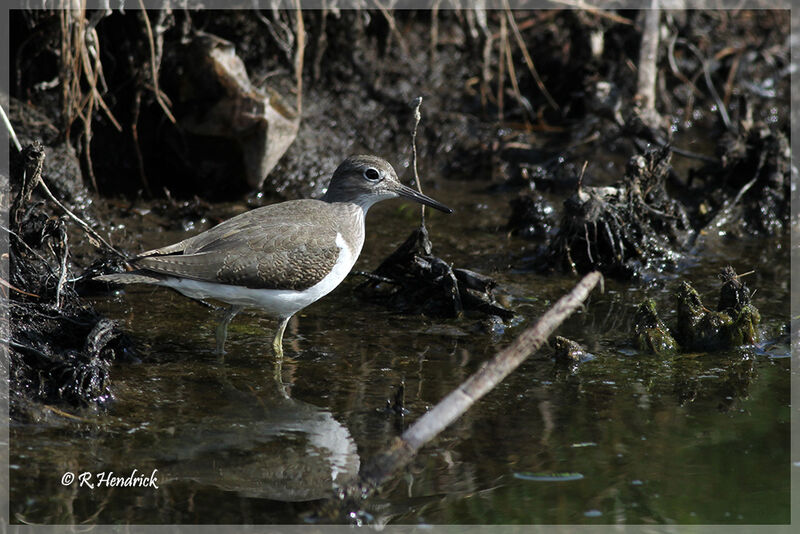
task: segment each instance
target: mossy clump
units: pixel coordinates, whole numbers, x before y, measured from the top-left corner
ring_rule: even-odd
[[[668,328],[657,314],[655,302],[653,299],[646,299],[638,308],[635,319],[635,330],[637,345],[640,350],[653,353],[660,355],[672,353],[678,350],[678,345]]]
[[[553,341],[552,345],[555,351],[555,360],[560,363],[567,363],[571,364],[578,363],[587,358],[587,353],[585,348],[578,343],[562,336],[556,336]]]
[[[743,275],[737,275],[734,269],[730,266],[723,268],[719,276],[723,283],[718,304],[718,311],[726,313],[732,317],[733,323],[730,333],[732,345],[751,344],[758,342],[758,331],[756,326],[761,320],[760,312],[751,302],[751,292],[742,280]]]
[[[725,267],[719,277],[723,281],[717,310],[713,311],[705,307],[699,294],[687,281],[682,282],[675,293],[677,304],[677,319],[674,329],[668,329],[658,316],[653,299],[648,299],[639,306],[634,327],[637,347],[641,350],[659,354],[668,353],[679,349],[687,351],[704,351],[717,350],[756,343],[759,337],[757,326],[760,322],[760,312],[751,302],[751,293],[732,267]]]

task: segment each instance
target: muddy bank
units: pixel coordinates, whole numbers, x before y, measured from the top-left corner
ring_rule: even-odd
[[[10,412],[18,417],[33,417],[40,409],[30,403],[101,407],[114,399],[110,384],[111,364],[118,359],[131,359],[134,345],[120,330],[114,322],[99,315],[78,296],[69,266],[70,248],[67,225],[72,222],[70,218],[50,215],[42,202],[32,202],[33,191],[43,188],[42,177],[52,165],[45,165],[46,157],[44,147],[36,142],[27,146],[11,169],[13,178],[11,193],[14,199],[4,231],[8,234],[8,282],[9,298],[3,300],[3,307],[10,323]]]

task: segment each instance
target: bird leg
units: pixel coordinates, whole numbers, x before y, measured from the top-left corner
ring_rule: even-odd
[[[277,358],[283,358],[282,342],[283,334],[291,316],[287,317],[281,318],[273,342],[273,349]]]
[[[286,386],[283,382],[282,375],[282,368],[283,358],[279,356],[274,359],[273,366],[273,377],[278,393],[284,398],[288,399],[290,396]]]
[[[225,354],[224,346],[227,336],[227,329],[228,325],[237,313],[239,313],[244,307],[240,305],[231,305],[226,311],[221,321],[216,329],[216,354],[221,355]]]

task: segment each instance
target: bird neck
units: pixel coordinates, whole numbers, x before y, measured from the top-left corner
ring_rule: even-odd
[[[330,202],[332,210],[331,215],[332,221],[337,232],[341,234],[347,243],[352,253],[357,257],[363,245],[365,234],[365,218],[368,207],[362,206],[354,202]]]
[[[330,203],[337,203],[354,205],[360,208],[365,216],[370,207],[377,202],[391,197],[387,197],[371,194],[360,194],[347,191],[343,191],[339,189],[329,189],[321,199],[322,201]]]

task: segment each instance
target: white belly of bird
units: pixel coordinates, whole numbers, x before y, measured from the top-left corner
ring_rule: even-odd
[[[215,299],[230,304],[263,309],[271,315],[282,318],[288,317],[326,295],[341,283],[350,271],[360,251],[352,251],[338,232],[335,240],[341,252],[331,272],[315,285],[304,290],[276,289],[256,289],[188,279],[171,278],[161,281],[159,285],[170,287],[191,298],[200,299]]]

